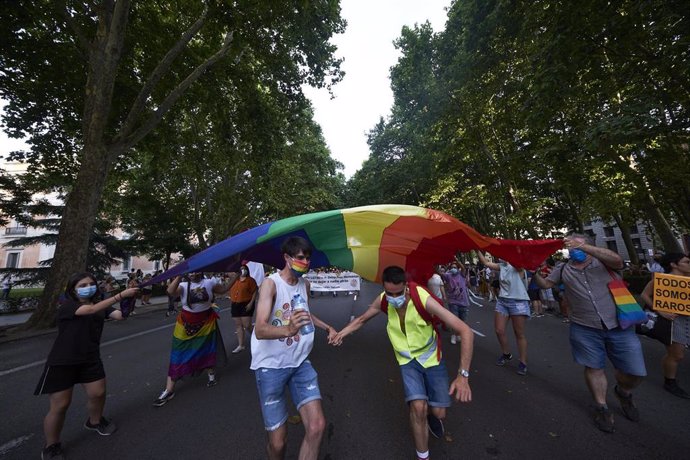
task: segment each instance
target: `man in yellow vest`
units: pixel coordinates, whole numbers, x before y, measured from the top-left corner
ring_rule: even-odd
[[[339,332],[331,343],[340,346],[344,337],[354,332],[379,313],[384,313],[388,315],[387,332],[400,366],[406,399],[410,409],[410,421],[418,459],[429,459],[428,431],[438,438],[444,435],[443,423],[446,413],[446,408],[452,406],[451,395],[456,401],[471,402],[471,390],[469,384],[469,371],[473,350],[473,333],[469,326],[436,301],[425,289],[407,281],[406,272],[396,265],[385,268],[382,275],[384,292],[375,298],[367,310]],[[431,320],[432,316],[437,317],[461,337],[461,358],[457,376],[450,384],[445,364],[440,352],[440,340]],[[415,299],[420,303],[415,305]]]

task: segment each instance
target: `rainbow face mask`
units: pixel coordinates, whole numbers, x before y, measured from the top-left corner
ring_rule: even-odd
[[[297,278],[301,277],[308,272],[309,268],[309,261],[305,260],[304,261],[296,259],[291,256],[291,262],[290,266],[293,273]]]

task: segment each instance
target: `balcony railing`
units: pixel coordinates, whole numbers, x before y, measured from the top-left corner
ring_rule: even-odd
[[[5,230],[5,235],[23,235],[27,234],[27,227],[7,227]]]

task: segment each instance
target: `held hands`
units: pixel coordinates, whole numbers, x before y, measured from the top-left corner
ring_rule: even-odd
[[[343,329],[339,332],[335,333],[335,329],[333,331],[334,334],[332,338],[330,332],[329,335],[329,341],[328,343],[334,346],[338,346],[342,345],[343,340],[345,336]]]
[[[334,345],[334,342],[337,336],[338,336],[338,332],[334,329],[331,327],[329,327],[328,330],[328,344]]]
[[[456,401],[465,402],[471,402],[472,398],[472,394],[471,389],[469,385],[468,379],[460,376],[459,376],[451,383],[449,391],[449,395],[453,396]]]

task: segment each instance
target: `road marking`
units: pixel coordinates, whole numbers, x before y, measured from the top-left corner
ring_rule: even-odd
[[[483,307],[484,305],[480,303],[475,301],[471,298],[469,298],[470,302],[480,307]]]
[[[474,332],[473,333],[482,337],[486,337],[487,336],[482,333],[474,329],[470,329]]]
[[[105,347],[127,340],[149,334],[168,328],[173,327],[176,323],[168,324],[126,336],[108,341],[101,344],[101,347]],[[8,370],[0,371],[0,377],[36,367],[43,366],[46,362],[45,358],[44,360],[36,361],[20,366]],[[231,309],[228,307],[220,310],[221,312],[229,310]]]
[[[3,456],[9,452],[9,451],[18,447],[25,443],[35,435],[33,433],[28,435],[22,436],[6,443],[0,446],[0,456]]]

